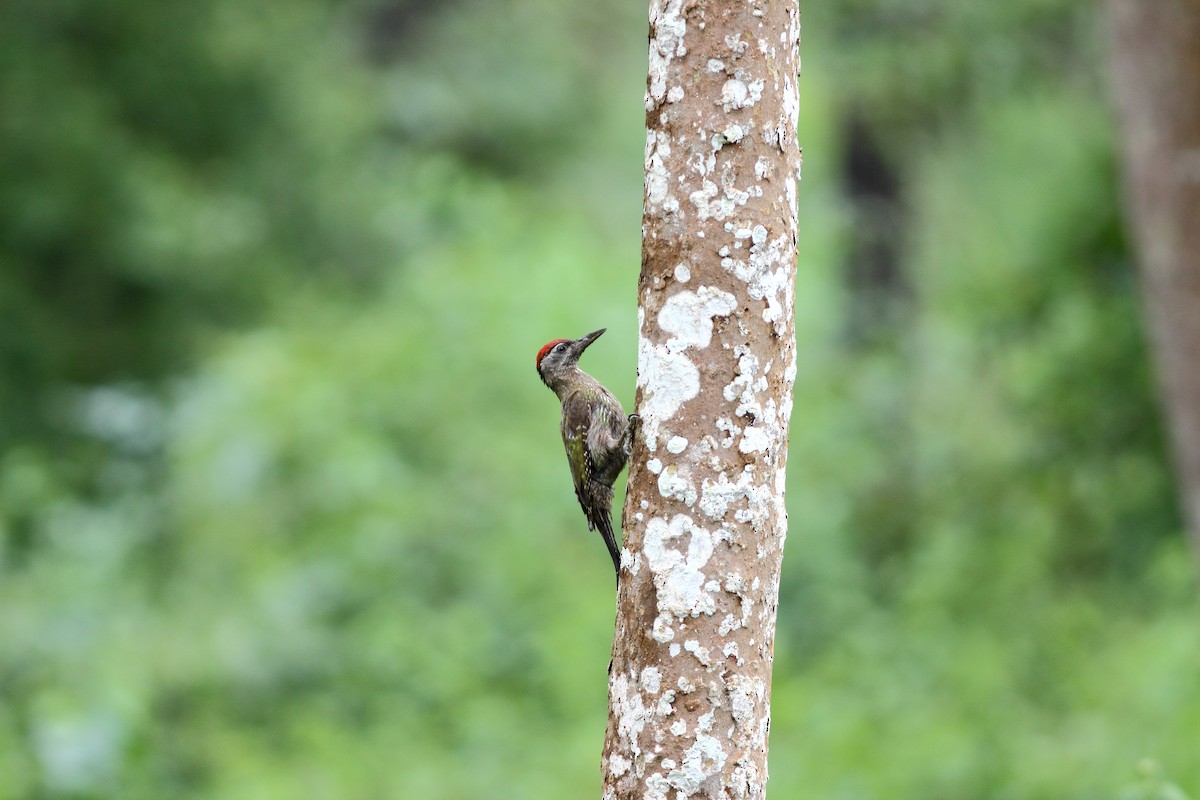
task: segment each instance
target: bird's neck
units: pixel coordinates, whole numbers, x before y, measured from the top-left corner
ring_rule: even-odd
[[[591,387],[597,383],[593,377],[577,367],[573,367],[558,375],[554,375],[547,383],[561,401],[580,389]]]

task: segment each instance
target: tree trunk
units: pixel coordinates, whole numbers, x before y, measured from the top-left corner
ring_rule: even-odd
[[[1121,121],[1128,207],[1140,262],[1144,302],[1164,396],[1183,503],[1195,555],[1200,563],[1200,0],[1109,0],[1115,92]]]
[[[639,342],[637,408],[643,423],[631,462],[624,516],[625,544],[609,690],[610,708],[602,765],[605,799],[762,798],[765,794],[770,685],[779,576],[786,526],[784,486],[792,386],[795,375],[794,297],[797,187],[800,154],[796,143],[799,12],[796,0],[651,0],[643,257],[639,288]]]

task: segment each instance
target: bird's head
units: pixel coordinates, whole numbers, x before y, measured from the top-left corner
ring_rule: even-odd
[[[537,354],[536,361],[537,371],[545,383],[553,388],[556,379],[561,379],[577,367],[579,359],[588,346],[603,334],[607,330],[603,328],[576,339],[556,339],[544,344]]]

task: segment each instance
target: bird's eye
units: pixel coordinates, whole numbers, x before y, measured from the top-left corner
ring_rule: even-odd
[[[560,352],[564,350],[566,346],[566,342],[561,342],[554,347],[554,352]]]

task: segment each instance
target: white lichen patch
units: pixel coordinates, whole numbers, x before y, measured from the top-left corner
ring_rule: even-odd
[[[725,142],[719,134],[715,134],[709,140],[709,146],[707,150],[703,148],[693,148],[686,160],[686,165],[702,179],[710,175],[716,167],[716,154],[723,146]],[[684,176],[680,176],[681,184]],[[697,235],[703,232],[697,230]]]
[[[648,111],[665,98],[669,67],[674,58],[686,55],[687,51],[684,42],[686,31],[686,20],[681,16],[684,0],[667,0],[661,3],[651,3],[649,20],[651,33],[649,44],[649,66],[646,105]]]
[[[674,714],[673,704],[676,694],[676,690],[672,689],[668,689],[662,693],[654,710],[659,716],[664,717]],[[678,644],[672,644],[671,648],[677,648]]]
[[[673,213],[679,209],[679,202],[670,192],[669,174],[665,164],[671,153],[670,138],[666,133],[648,131],[644,158],[646,202],[647,211],[658,211]]]
[[[722,471],[715,482],[707,478],[703,480],[700,504],[700,511],[710,519],[717,520],[723,519],[731,503],[745,495],[744,488],[730,481],[727,475]]]
[[[766,428],[754,426],[749,426],[744,429],[742,438],[738,447],[739,451],[746,454],[758,452],[769,451],[775,442],[773,438]]]
[[[682,765],[678,769],[670,771],[666,777],[670,786],[681,792],[683,797],[689,797],[697,793],[709,776],[720,772],[723,768],[727,757],[719,740],[710,735],[701,734],[697,736],[693,744],[685,753]]]
[[[642,671],[640,677],[640,683],[643,690],[647,693],[653,695],[658,694],[661,689],[662,681],[662,675],[660,670],[654,666],[647,666]]]
[[[635,763],[641,751],[639,737],[648,719],[649,715],[641,694],[631,687],[629,677],[615,672],[611,677],[609,687],[610,707],[617,721],[618,733],[628,744]]]
[[[665,498],[678,500],[690,508],[695,504],[698,496],[696,488],[688,476],[690,472],[689,468],[684,465],[677,465],[673,464],[665,467],[659,476],[657,481],[660,494]]]
[[[749,92],[745,83],[735,78],[731,78],[725,82],[722,88],[721,101],[725,110],[729,111],[735,108],[741,108],[751,104],[748,102]]]
[[[736,55],[743,55],[749,46],[749,43],[741,39],[741,32],[725,36],[724,41],[725,45]]]
[[[685,353],[676,351],[665,345],[655,345],[642,336],[639,340],[638,384],[645,392],[641,408],[643,431],[648,449],[652,452],[657,449],[658,431],[662,420],[671,419],[682,404],[697,396],[700,386],[699,373]]]
[[[706,581],[703,571],[713,553],[714,542],[711,532],[694,524],[692,518],[682,514],[676,514],[669,523],[660,518],[653,518],[647,523],[643,549],[657,592],[659,619],[666,615],[681,619],[715,613],[715,598],[703,588]],[[686,550],[676,549],[677,540],[685,539]]]
[[[771,161],[765,157],[760,156],[755,163],[755,179],[762,182],[771,172]]]
[[[729,315],[737,306],[736,298],[731,294],[710,286],[700,286],[696,292],[686,291],[678,292],[667,299],[658,315],[658,324],[661,329],[673,337],[667,343],[681,349],[691,346],[707,347],[711,340],[714,317]]]
[[[709,518],[715,520],[723,519],[730,505],[736,500],[745,496],[745,489],[742,485],[731,482],[726,474],[722,471],[715,482],[706,478],[703,483],[700,510]]]
[[[711,666],[710,649],[701,645],[698,640],[687,640],[684,644],[684,649],[691,654],[705,667]]]
[[[715,423],[715,427],[720,431],[726,434],[726,438],[720,442],[721,447],[728,448],[732,446],[735,440],[736,436],[740,434],[741,428],[734,423],[731,419],[725,418],[720,418]]]
[[[727,687],[733,719],[738,728],[746,728],[754,723],[758,719],[757,705],[763,702],[766,692],[765,682],[757,678],[752,679],[740,674],[734,674],[727,680]]]
[[[749,627],[755,603],[753,599],[744,594],[739,594],[739,600],[741,607],[741,626],[745,628]],[[753,645],[753,640],[749,643]]]
[[[784,85],[782,93],[782,109],[778,122],[778,142],[780,150],[784,149],[785,143],[793,141],[797,131],[799,111],[798,94],[795,82],[789,77],[784,79]]]
[[[654,773],[647,778],[645,783],[646,789],[645,800],[668,800],[668,793],[671,787],[666,778],[659,773]],[[609,800],[607,793],[602,800]]]
[[[723,85],[720,99],[718,103],[726,112],[755,105],[761,100],[764,87],[764,81],[760,79],[745,81],[738,77],[728,79]]]
[[[681,262],[675,267],[674,274],[676,280],[681,283],[687,283],[691,277],[691,271],[687,264]]]
[[[711,341],[714,317],[730,315],[736,308],[737,302],[733,295],[710,286],[700,286],[695,292],[684,290],[669,297],[657,315],[658,327],[670,337],[665,343],[656,346],[645,336],[643,315],[639,309],[639,352],[638,385],[646,390],[642,405],[643,430],[648,448],[653,452],[657,447],[661,422],[672,417],[681,405],[697,395],[700,387],[699,372],[686,354],[688,348],[706,348]]]
[[[656,618],[653,624],[651,636],[660,643],[666,643],[671,641],[675,635],[674,629],[671,625],[672,618],[668,615],[664,613],[660,613]]]
[[[667,443],[666,447],[668,451],[673,454],[681,454],[686,448],[688,444],[688,440],[681,436],[673,436]]]
[[[767,375],[772,365],[771,361],[761,369],[758,359],[749,348],[740,346],[733,349],[738,358],[737,376],[723,389],[723,397],[730,402],[738,402],[736,413],[750,422],[743,430],[738,450],[744,453],[771,452],[781,447],[786,440],[788,418],[779,414],[773,398],[769,397]],[[768,395],[765,403],[760,399],[764,395]]]
[[[762,188],[756,185],[752,185],[743,190],[736,187],[732,182],[733,173],[727,170],[722,177],[722,187],[718,188],[716,184],[709,180],[702,181],[701,188],[690,193],[688,198],[696,209],[697,217],[701,220],[712,219],[723,220],[735,213],[739,207],[745,206],[751,197],[762,197]],[[724,134],[718,134],[714,139],[714,144],[724,143]]]
[[[783,337],[791,317],[791,284],[793,272],[789,260],[792,256],[791,235],[782,235],[768,242],[768,233],[765,227],[759,226],[763,230],[755,237],[756,228],[731,226],[737,238],[750,238],[752,243],[748,260],[735,259],[726,253],[720,262],[721,266],[747,285],[748,293],[752,298],[767,302],[762,314],[764,321],[772,324],[778,336]],[[741,237],[743,231],[747,236]]]
[[[719,190],[716,184],[711,181],[704,181],[699,189],[690,193],[689,199],[696,208],[699,219],[704,220],[710,218],[722,219],[735,209],[735,205],[724,198],[718,199]]]
[[[715,481],[706,478],[702,484],[699,508],[704,515],[713,520],[723,519],[735,504],[745,503],[734,511],[737,522],[748,523],[757,531],[765,528],[769,523],[775,497],[771,487],[761,486],[752,466],[747,464],[734,482],[724,473],[720,473]]]

